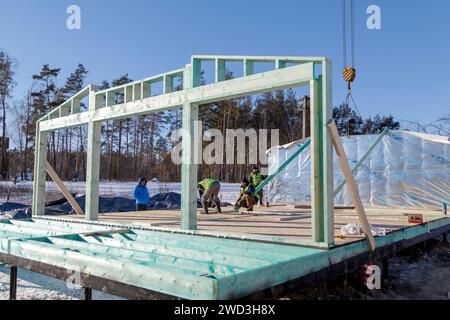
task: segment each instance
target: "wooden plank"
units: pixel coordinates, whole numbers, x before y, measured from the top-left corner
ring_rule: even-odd
[[[340,139],[339,135],[338,130],[333,119],[332,121],[328,123],[327,128],[328,128],[330,137],[335,148],[342,171],[347,182],[349,189],[351,195],[356,208],[357,213],[364,233],[368,241],[370,250],[375,251],[376,245],[366,213],[359,194],[358,188],[352,174],[345,151]]]
[[[36,142],[35,161],[34,166],[33,187],[33,191],[32,212],[33,216],[39,216],[44,215],[45,196],[46,176],[45,169],[48,149],[47,145],[48,141],[48,132],[40,131],[40,124],[38,121],[36,128]]]
[[[324,203],[323,207],[324,211],[323,215],[324,229],[324,242],[329,243],[329,246],[333,246],[335,241],[334,232],[334,172],[333,147],[330,138],[328,134],[326,125],[333,117],[332,111],[333,107],[332,102],[332,61],[325,58],[321,65],[322,74],[319,78],[319,97],[321,104],[322,122],[320,127],[322,140],[322,173],[323,199]]]
[[[197,230],[197,165],[195,162],[195,128],[198,117],[198,106],[192,106],[188,104],[183,107],[183,129],[184,133],[182,143],[182,175],[181,188],[182,192],[181,207],[181,228],[185,230]]]
[[[67,200],[78,215],[84,215],[83,211],[70,192],[66,187],[56,172],[48,161],[46,161],[46,170],[49,175],[56,184],[61,192]]]
[[[209,274],[214,273],[217,277],[228,275],[244,270],[239,259],[235,259],[236,266],[229,263],[226,259],[226,255],[215,257],[206,255],[206,259],[195,259],[192,257],[183,257],[176,255],[168,254],[168,250],[162,254],[155,250],[152,244],[148,244],[148,249],[142,250],[142,247],[137,250],[133,245],[133,241],[122,243],[116,242],[116,245],[106,244],[102,241],[105,238],[99,239],[97,243],[92,239],[86,242],[80,239],[74,240],[70,240],[60,237],[52,237],[51,242],[61,248],[64,247],[84,253],[99,255],[111,255],[120,259],[140,261],[150,264],[159,265],[171,268],[177,268],[200,272]],[[223,257],[224,261],[219,261]],[[214,260],[214,265],[210,262]]]
[[[86,213],[85,218],[90,221],[94,221],[98,220],[99,189],[100,158],[101,137],[101,122],[90,122],[88,125],[88,141],[87,152],[86,197],[86,202],[85,207]]]
[[[47,120],[41,122],[41,131],[51,131],[63,128],[68,128],[86,124],[92,121],[105,121],[129,117],[153,112],[157,112],[179,107],[187,103],[202,105],[208,103],[235,98],[308,84],[313,77],[314,69],[312,62],[291,67],[260,73],[249,76],[244,79],[243,77],[197,87],[174,92],[168,94],[144,98],[143,100],[137,100],[132,102],[119,104],[109,107],[85,112],[56,119]],[[198,82],[198,74],[194,78]]]
[[[225,65],[225,61],[221,59],[215,59],[215,83],[220,82],[225,80],[225,72],[226,74]]]
[[[253,74],[254,74],[254,62],[250,60],[246,59],[245,59],[243,63],[244,67],[244,76],[249,76]]]
[[[185,230],[197,230],[197,165],[195,160],[196,156],[196,149],[195,145],[196,137],[196,122],[198,119],[198,112],[199,106],[188,103],[184,103],[182,111],[182,126],[183,130],[182,149],[182,162],[181,185],[182,194],[181,203],[181,228]],[[187,89],[191,88],[193,84],[191,78],[192,69],[190,66],[186,66],[183,86]]]
[[[228,61],[237,61],[250,60],[256,62],[274,62],[277,60],[281,60],[285,62],[298,63],[306,63],[310,62],[319,63],[323,63],[325,59],[324,57],[310,57],[304,56],[306,57],[294,56],[248,56],[226,55],[194,55],[191,60],[209,60],[222,59]]]

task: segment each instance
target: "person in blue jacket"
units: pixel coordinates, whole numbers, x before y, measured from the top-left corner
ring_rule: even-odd
[[[147,180],[144,178],[139,178],[138,183],[138,184],[135,189],[133,195],[136,201],[136,210],[139,211],[144,211],[146,210],[150,200],[149,193],[147,186]]]

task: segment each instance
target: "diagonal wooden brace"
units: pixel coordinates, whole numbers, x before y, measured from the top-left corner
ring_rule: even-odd
[[[78,215],[84,215],[83,211],[72,195],[66,187],[63,182],[58,175],[49,162],[47,160],[46,165],[46,170],[49,175],[51,178],[57,185],[59,189],[64,196]]]
[[[356,211],[364,233],[368,241],[370,250],[374,251],[376,247],[376,243],[372,234],[371,228],[364,209],[357,186],[352,174],[345,151],[340,139],[337,127],[334,120],[331,120],[327,125],[328,132],[330,136],[333,145],[336,151],[340,165],[349,189],[351,195],[356,208]]]

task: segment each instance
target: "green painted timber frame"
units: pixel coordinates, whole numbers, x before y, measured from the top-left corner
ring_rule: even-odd
[[[326,125],[331,118],[331,60],[319,57],[196,56],[192,56],[191,63],[184,68],[121,86],[101,91],[94,84],[87,87],[37,121],[33,200],[33,219],[0,221],[0,261],[12,264],[49,275],[64,278],[64,270],[80,272],[88,288],[120,288],[135,297],[141,293],[145,299],[148,291],[189,299],[231,299],[238,298],[291,281],[362,255],[370,254],[366,239],[336,247],[334,243],[333,198],[333,152]],[[303,85],[310,85],[311,107],[311,137],[313,190],[312,213],[312,240],[292,241],[271,237],[197,230],[196,203],[197,166],[195,159],[196,150],[194,143],[199,106],[206,103]],[[182,197],[181,228],[173,229],[98,222],[98,198],[101,133],[101,122],[183,107]],[[47,147],[48,132],[83,125],[88,127],[86,199],[86,221],[44,217]],[[417,242],[450,230],[450,219],[444,216],[435,220],[389,233],[385,236],[375,238],[377,250],[400,247],[403,242]],[[215,80],[213,84],[201,85],[202,61],[213,61],[215,65]],[[225,81],[226,64],[230,61],[243,63],[243,77]],[[260,62],[273,63],[274,70],[255,74],[255,65]],[[163,95],[151,96],[152,83],[163,82]],[[175,91],[174,83],[178,77],[183,79],[183,90]],[[83,99],[89,99],[87,111],[81,109]]]
[[[75,272],[80,273],[84,286],[135,299],[155,299],[154,292],[169,296],[190,299],[222,300],[241,298],[300,278],[340,264],[344,264],[360,255],[370,255],[362,260],[367,263],[378,254],[387,254],[440,235],[450,230],[450,218],[444,216],[439,219],[391,232],[382,237],[376,237],[377,252],[369,252],[366,239],[327,249],[309,248],[299,245],[290,245],[260,241],[225,238],[211,234],[204,234],[200,231],[168,230],[142,226],[45,217],[20,220],[0,220],[0,261],[65,280]]]
[[[324,57],[250,56],[218,56],[199,55],[191,57],[191,63],[180,69],[105,90],[100,90],[94,85],[88,86],[43,117],[37,122],[33,198],[32,206],[33,216],[44,216],[45,183],[46,179],[45,166],[47,155],[47,141],[49,132],[57,130],[86,125],[88,129],[86,193],[86,219],[90,221],[98,221],[98,199],[101,137],[101,122],[182,107],[183,112],[182,193],[181,227],[186,230],[193,230],[197,229],[196,202],[197,168],[195,144],[196,130],[195,122],[198,118],[198,107],[203,104],[299,86],[310,86],[311,106],[311,132],[313,191],[312,207],[313,215],[311,244],[330,247],[334,245],[333,194],[333,152],[331,143],[327,133],[326,124],[332,117],[332,62]],[[202,85],[202,64],[206,61],[212,61],[215,66],[214,83]],[[225,80],[226,67],[228,62],[242,63],[243,77]],[[270,71],[255,73],[257,63],[272,63],[274,69]],[[156,96],[152,95],[152,85],[156,83],[163,83],[163,94]],[[175,91],[175,79],[183,79],[183,90]],[[88,100],[88,108],[85,112],[81,107],[83,98]]]

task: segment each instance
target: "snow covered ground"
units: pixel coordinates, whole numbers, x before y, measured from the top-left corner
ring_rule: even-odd
[[[18,202],[26,204],[30,204],[33,185],[31,181],[18,182],[15,186],[12,182],[1,181],[0,184],[0,190],[11,190],[10,195],[10,202]],[[99,191],[100,195],[107,196],[119,196],[131,198],[136,182],[101,182],[100,184]],[[181,182],[172,182],[168,183],[162,182],[156,183],[149,182],[148,187],[152,196],[158,193],[172,192],[181,193]],[[239,192],[240,184],[221,183],[221,190],[220,197],[222,201],[229,202],[236,202]],[[65,182],[66,187],[68,188],[70,192],[80,194],[85,194],[85,182]],[[56,184],[52,182],[46,182],[46,191],[49,193],[59,194],[59,190]],[[20,195],[15,195],[15,190],[20,190]]]
[[[21,269],[18,269],[18,275],[17,298],[19,300],[78,300],[83,299],[83,289],[72,289],[67,286],[66,282]],[[0,300],[9,300],[9,267],[0,264]],[[93,291],[92,295],[94,300],[120,300],[121,298],[97,291]]]

